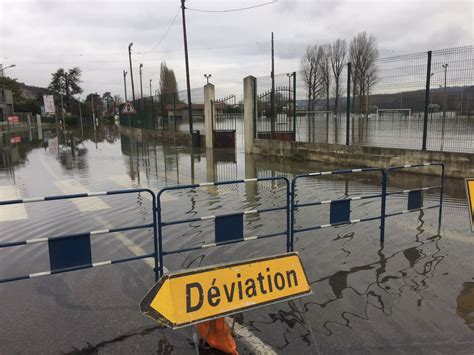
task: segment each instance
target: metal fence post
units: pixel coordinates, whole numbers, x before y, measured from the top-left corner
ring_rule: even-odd
[[[426,84],[425,95],[424,116],[423,131],[422,146],[422,150],[426,150],[427,148],[427,139],[428,117],[429,106],[430,94],[430,89],[431,71],[431,67],[432,51],[428,51],[427,54],[427,67]]]
[[[294,138],[295,142],[297,140],[296,137],[296,72],[294,72],[292,73],[293,77],[293,130]]]
[[[176,112],[176,94],[174,91],[173,96],[173,110],[174,126],[174,130],[176,133],[177,129]]]
[[[346,145],[350,145],[349,139],[350,123],[351,103],[350,95],[351,95],[350,89],[351,85],[351,62],[347,63],[347,96],[346,101],[347,99],[346,106]],[[336,134],[337,136],[337,131]]]
[[[288,207],[290,208],[289,213],[286,213],[289,215],[288,219],[290,223],[290,229],[289,227],[290,233],[290,244],[289,246],[291,249],[287,251],[294,251],[294,208],[295,188],[295,179],[294,177],[291,181],[291,185],[290,189],[288,193],[290,206]]]

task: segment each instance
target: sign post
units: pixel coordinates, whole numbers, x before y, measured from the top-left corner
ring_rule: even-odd
[[[124,114],[128,114],[128,117],[129,125],[127,126],[131,127],[130,113],[131,114],[136,114],[136,110],[133,105],[131,101],[127,101],[124,106],[122,110],[123,115]]]
[[[289,253],[279,255],[182,271],[168,274],[161,278],[139,304],[141,312],[155,320],[174,329],[232,314],[293,299],[311,294],[311,288],[298,253]]]
[[[474,232],[474,178],[470,178],[466,179],[466,188],[467,196],[469,211],[469,218],[471,227],[471,231]]]

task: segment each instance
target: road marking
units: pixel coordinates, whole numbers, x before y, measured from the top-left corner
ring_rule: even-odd
[[[24,220],[28,218],[28,215],[24,204],[19,204],[15,205],[10,205],[0,206],[0,222]],[[0,186],[0,200],[13,200],[21,198],[19,189],[15,186]]]
[[[252,353],[261,354],[267,354],[272,355],[277,353],[272,348],[257,337],[249,330],[245,326],[235,323],[234,328],[234,333],[239,337],[241,341]],[[142,248],[134,242],[126,235],[122,232],[114,233],[120,241],[133,253],[136,255],[143,255],[147,253]],[[45,162],[43,156],[39,154],[40,160],[45,168],[55,180],[59,180],[59,178]],[[154,268],[154,260],[150,259],[145,259],[146,264],[153,268]],[[96,220],[100,221],[110,228],[112,227],[99,216],[95,216]],[[170,272],[163,264],[163,269],[165,273]],[[233,321],[229,317],[225,318],[228,322]]]
[[[98,197],[88,197],[86,198],[80,198],[71,200],[81,212],[88,212],[102,210],[110,208],[110,206]],[[74,180],[63,180],[59,181],[55,181],[54,183],[63,194],[76,194],[81,193],[88,192],[86,187],[80,183]]]

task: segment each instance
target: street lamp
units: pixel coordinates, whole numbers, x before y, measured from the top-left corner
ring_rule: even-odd
[[[152,97],[152,79],[149,79],[149,83],[150,97]]]
[[[143,94],[142,77],[142,72],[143,64],[140,64],[139,67],[140,83],[140,89],[141,95],[141,99],[143,99]]]
[[[208,85],[209,83],[209,78],[212,77],[212,74],[204,74],[205,79],[206,77],[207,83]]]
[[[132,96],[134,102],[135,100],[134,87],[133,72],[131,56],[131,49],[133,45],[133,41],[132,43],[131,41],[128,47],[129,59],[130,70],[130,74],[132,87]]]
[[[16,67],[16,64],[14,64],[4,67],[1,65],[0,66],[1,77],[3,77],[3,72],[6,68],[7,69],[11,68]]]
[[[124,87],[125,95],[125,104],[128,100],[127,99],[127,90],[126,79],[127,71],[123,70]]]

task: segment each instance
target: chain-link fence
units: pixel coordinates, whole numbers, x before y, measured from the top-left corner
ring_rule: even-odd
[[[332,72],[328,81],[321,77],[311,78],[306,71],[296,71],[296,125],[295,140],[300,141],[333,144],[346,144],[400,148],[463,152],[474,152],[474,46],[467,46],[428,52],[417,53],[378,59],[375,64],[376,70],[366,77],[367,82],[364,94],[358,87],[353,72],[350,79],[350,105],[348,111],[348,66],[344,67],[337,81]],[[268,76],[257,79],[257,97],[272,89],[272,78]],[[275,75],[274,87],[293,87],[289,73]],[[293,114],[288,110],[288,117]]]

